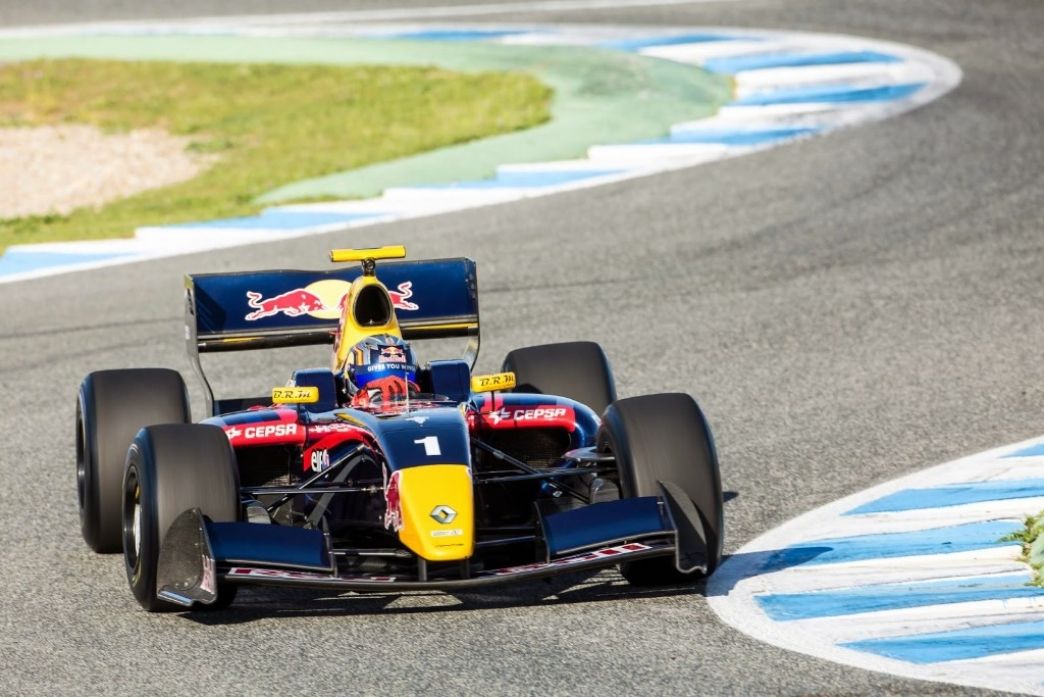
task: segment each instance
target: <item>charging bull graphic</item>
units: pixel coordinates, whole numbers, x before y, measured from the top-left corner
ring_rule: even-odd
[[[320,281],[267,298],[262,293],[246,291],[247,305],[254,310],[245,316],[245,320],[254,321],[281,314],[290,317],[305,315],[321,319],[335,319],[339,317],[350,286],[347,282],[327,279]],[[396,310],[411,311],[419,309],[417,304],[408,300],[413,296],[411,280],[399,284],[395,290],[389,289],[389,295]]]
[[[295,289],[264,300],[262,293],[247,291],[248,305],[256,310],[244,318],[249,321],[254,321],[279,314],[295,317],[325,309],[325,305],[321,298],[305,289]]]

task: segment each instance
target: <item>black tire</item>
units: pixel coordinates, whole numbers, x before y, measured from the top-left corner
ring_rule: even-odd
[[[122,481],[128,449],[137,432],[144,426],[165,423],[187,423],[191,421],[190,409],[184,381],[177,371],[165,369],[129,369],[100,371],[89,374],[79,388],[76,417],[77,492],[82,534],[89,547],[99,553],[113,553],[122,551],[121,512]]]
[[[145,427],[138,433],[129,449],[123,485],[122,532],[125,566],[129,585],[139,603],[149,612],[186,609],[160,600],[156,596],[156,573],[160,547],[171,524],[184,511],[197,507],[214,522],[238,521],[240,512],[238,475],[234,453],[225,434],[219,427],[202,424],[170,424]],[[236,587],[221,585],[216,606],[226,606],[230,601]],[[138,522],[135,526],[135,508]]]
[[[659,481],[674,482],[688,495],[700,513],[701,522],[708,537],[707,574],[712,573],[721,560],[723,537],[723,503],[719,467],[710,427],[695,400],[687,394],[671,393],[636,397],[617,401],[605,411],[598,437],[599,450],[612,452],[616,458],[621,498],[660,495]],[[649,585],[689,581],[694,576],[678,572],[671,557],[621,564],[621,574],[634,585]]]
[[[605,353],[596,342],[568,342],[520,348],[508,353],[503,363],[503,370],[514,372],[517,381],[516,392],[535,393],[562,396],[584,404],[599,414],[616,399],[616,391],[612,371]]]

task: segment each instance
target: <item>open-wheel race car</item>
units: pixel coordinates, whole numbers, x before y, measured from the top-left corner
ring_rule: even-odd
[[[465,589],[618,565],[624,577],[635,584],[681,582],[712,573],[721,558],[723,521],[720,476],[710,429],[697,403],[687,394],[658,394],[617,400],[610,364],[599,345],[584,341],[514,349],[505,358],[501,374],[472,375],[480,344],[476,265],[469,259],[383,262],[406,256],[403,247],[332,251],[331,260],[360,263],[327,271],[270,271],[186,276],[186,335],[190,359],[204,386],[209,417],[192,424],[185,382],[177,371],[162,369],[107,370],[88,374],[79,389],[76,427],[78,499],[83,537],[97,553],[123,552],[128,582],[139,603],[149,611],[228,606],[241,584],[350,590]],[[295,371],[287,384],[259,397],[215,399],[199,359],[202,353],[333,343],[331,367]],[[463,358],[417,363],[412,342],[451,337],[467,341]]]

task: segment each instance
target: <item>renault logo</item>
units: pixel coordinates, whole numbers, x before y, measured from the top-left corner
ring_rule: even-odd
[[[441,524],[449,524],[456,518],[456,512],[452,507],[445,505],[438,505],[431,511],[430,516],[435,520]]]

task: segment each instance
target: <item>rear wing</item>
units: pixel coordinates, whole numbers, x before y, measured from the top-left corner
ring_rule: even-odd
[[[209,400],[213,397],[199,360],[200,353],[262,349],[332,343],[340,318],[341,302],[352,281],[363,272],[357,267],[325,271],[279,270],[186,275],[186,337],[189,357],[206,386]],[[473,367],[477,358],[480,340],[476,264],[470,258],[385,262],[377,270],[376,276],[389,290],[403,338],[407,340],[468,337],[464,358]]]

